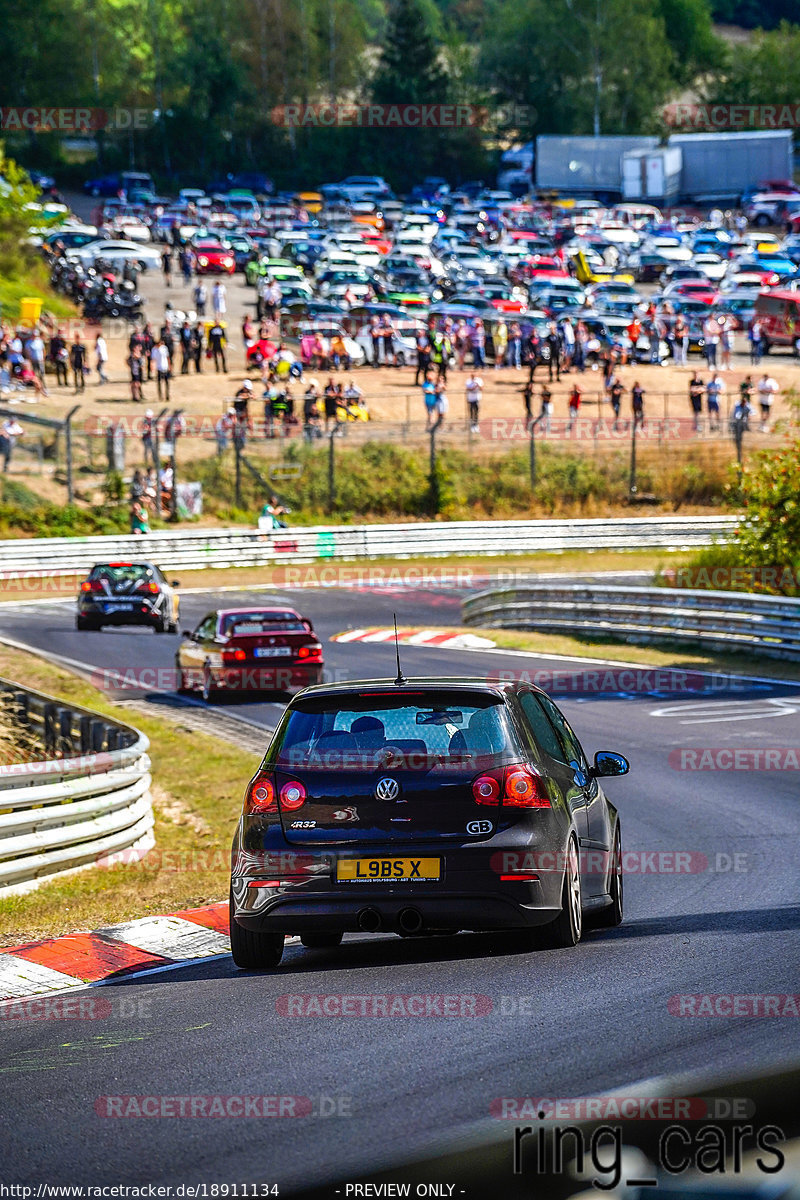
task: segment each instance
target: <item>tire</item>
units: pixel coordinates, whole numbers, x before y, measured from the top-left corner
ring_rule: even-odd
[[[242,969],[270,969],[278,966],[282,958],[285,938],[283,934],[266,934],[244,929],[234,921],[232,895],[229,904],[229,915],[231,950],[233,960],[236,966]]]
[[[326,949],[338,947],[342,943],[343,933],[322,933],[310,933],[301,935],[300,939],[303,946],[310,949]]]
[[[754,224],[759,227],[766,227],[770,225],[770,220],[767,214],[763,213],[759,213],[755,219]]]
[[[397,351],[396,360],[396,364],[398,368],[406,367],[406,356],[404,350]]]
[[[571,948],[577,945],[580,940],[582,932],[582,921],[579,854],[575,840],[572,836],[569,842],[562,891],[562,907],[560,915],[551,923],[541,930],[541,944],[549,948]]]
[[[81,631],[87,631],[98,630],[102,627],[90,618],[80,616],[76,616],[76,630]]]
[[[612,928],[620,925],[623,919],[623,885],[621,840],[619,824],[617,824],[614,840],[614,844],[609,891],[613,901],[612,905],[592,915],[590,925],[594,928]]]

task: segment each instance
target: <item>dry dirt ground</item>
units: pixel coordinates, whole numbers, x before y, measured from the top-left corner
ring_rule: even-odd
[[[75,403],[81,406],[73,421],[76,434],[101,434],[110,422],[122,418],[134,437],[145,409],[161,410],[155,382],[145,383],[143,404],[132,403],[126,362],[129,327],[119,320],[103,323],[110,354],[109,383],[100,386],[93,368],[84,393],[56,386],[54,378],[48,375],[49,397],[34,402],[30,392],[3,397],[1,403],[14,405],[24,425],[25,413],[61,418]],[[240,327],[245,311],[254,312],[254,292],[239,274],[226,280],[228,308],[228,374],[216,373],[211,362],[203,361],[203,374],[175,375],[170,386],[170,407],[180,407],[191,421],[182,452],[188,459],[214,452],[213,425],[247,375]],[[451,370],[448,377],[449,415],[439,435],[446,443],[468,445],[475,454],[526,439],[522,391],[528,372],[490,367],[481,372],[485,382],[479,434],[469,434],[464,387],[468,371]],[[710,377],[704,361],[693,355],[690,368],[644,365],[622,367],[619,375],[628,390],[623,398],[622,417],[630,418],[630,389],[637,380],[646,389],[644,441],[668,440],[672,453],[699,440],[729,439],[726,422],[715,436],[706,428],[698,435],[693,431],[687,386],[695,366],[704,381]],[[348,427],[349,445],[368,437],[422,442],[425,437],[425,412],[420,389],[414,386],[414,368],[361,368],[352,372],[364,393],[373,420]],[[553,382],[553,428],[549,434],[540,427],[536,436],[565,441],[568,395],[575,381],[583,391],[581,419],[568,436],[573,443],[584,442],[595,448],[630,438],[627,426],[614,432],[611,406],[603,399],[601,374],[588,370],[582,375],[572,372]],[[748,444],[752,447],[780,436],[781,420],[791,412],[787,394],[800,389],[800,362],[782,350],[773,354],[759,367],[750,367],[744,336],[738,336],[731,370],[721,372],[726,388],[722,406],[722,417],[734,405],[740,381],[749,373],[756,383],[766,368],[782,389],[775,403],[770,433],[760,433],[757,407]],[[158,330],[167,300],[177,309],[190,306],[191,289],[173,276],[173,287],[166,289],[159,271],[142,275],[141,290],[146,299],[146,315]],[[40,472],[29,455],[18,454],[11,466],[12,473],[39,476],[45,491],[47,468]],[[259,419],[263,411],[258,376],[250,371],[256,398],[250,412]],[[538,369],[533,404],[535,415],[540,409],[540,387],[547,373]],[[92,345],[96,328],[76,322],[86,340]],[[298,410],[305,385],[294,385]],[[128,453],[128,463],[139,461],[138,453]],[[102,442],[96,439],[95,448],[102,460]],[[62,494],[53,480],[54,496]],[[315,373],[324,386],[326,376]]]

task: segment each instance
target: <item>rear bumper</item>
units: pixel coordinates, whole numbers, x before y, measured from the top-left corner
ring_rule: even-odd
[[[235,665],[212,669],[212,680],[214,688],[232,692],[287,691],[297,691],[323,682],[323,664],[300,665],[289,663],[281,665],[266,665],[264,661],[254,661],[241,666]]]
[[[480,871],[472,884],[458,871],[445,884],[391,888],[369,884],[338,885],[327,879],[304,880],[300,883],[284,883],[278,888],[253,887],[253,878],[233,878],[234,918],[240,926],[254,931],[293,934],[312,932],[401,932],[401,915],[410,909],[420,917],[420,932],[440,929],[481,931],[526,928],[547,924],[557,917],[561,907],[562,874],[558,872],[541,873],[537,882],[501,883]]]
[[[93,604],[83,604],[78,606],[78,613],[81,617],[93,620],[106,625],[142,625],[151,626],[160,622],[161,616],[158,610],[148,606],[143,611],[141,605],[129,610],[116,610],[109,612],[103,611],[102,606]]]

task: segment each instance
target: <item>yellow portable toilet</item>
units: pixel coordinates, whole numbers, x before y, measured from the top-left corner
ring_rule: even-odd
[[[43,305],[43,298],[33,297],[23,297],[20,301],[20,311],[19,324],[23,327],[32,329],[36,327],[40,319]]]

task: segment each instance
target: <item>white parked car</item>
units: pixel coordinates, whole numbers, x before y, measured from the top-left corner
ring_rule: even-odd
[[[399,330],[395,324],[393,344],[398,366],[416,365],[416,338],[407,331]],[[373,348],[371,336],[371,328],[369,324],[363,324],[356,334],[356,340],[363,352],[366,362],[372,362]],[[381,338],[378,347],[378,358],[380,363],[385,362],[385,351],[384,342]]]
[[[713,252],[702,252],[694,255],[692,265],[702,272],[710,281],[719,282],[724,278],[728,269],[728,261]]]
[[[144,269],[159,269],[161,265],[161,251],[151,246],[128,240],[97,240],[70,252],[69,257],[77,258],[85,264],[90,264],[99,258],[121,265],[127,260],[138,263]]]

